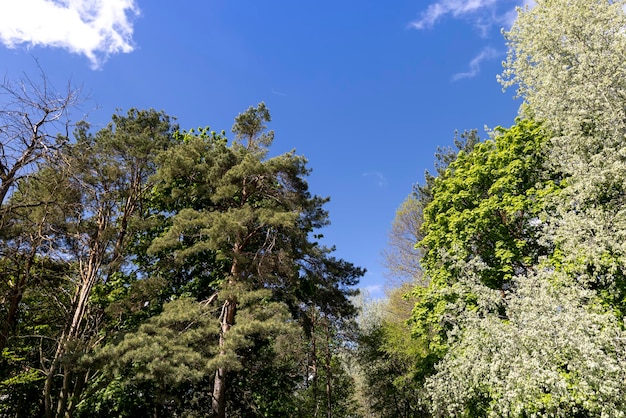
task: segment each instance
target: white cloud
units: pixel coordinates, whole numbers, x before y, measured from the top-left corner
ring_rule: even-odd
[[[428,6],[426,10],[422,12],[418,19],[410,23],[410,27],[421,30],[431,28],[439,21],[443,18],[449,15],[457,19],[461,18],[468,19],[479,31],[482,37],[486,37],[489,31],[496,25],[499,29],[503,26],[509,29],[517,15],[515,6],[532,8],[535,4],[535,0],[438,0]]]
[[[21,0],[9,1],[0,1],[0,40],[7,48],[15,48],[19,46],[43,46],[64,48],[73,53],[84,55],[90,60],[93,68],[98,68],[110,55],[118,53],[127,53],[133,50],[132,40],[133,30],[132,18],[140,14],[134,0]]]
[[[491,7],[498,1],[496,0],[441,0],[432,4],[424,11],[419,19],[411,23],[410,26],[417,29],[424,29],[433,27],[438,20],[444,16],[450,14],[456,18],[466,15],[471,14],[486,8]]]
[[[274,89],[271,89],[271,94],[278,96],[285,97],[289,96],[285,93]]]
[[[483,61],[486,60],[495,58],[497,55],[497,51],[490,47],[486,47],[475,57],[470,61],[469,66],[469,71],[455,74],[452,78],[452,81],[456,81],[461,79],[474,77],[479,74],[480,70],[480,66]]]

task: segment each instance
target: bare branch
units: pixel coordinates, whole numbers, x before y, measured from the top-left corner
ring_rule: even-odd
[[[57,91],[38,64],[40,78],[37,83],[25,74],[19,81],[11,81],[6,75],[0,83],[0,205],[4,205],[12,190],[20,179],[32,174],[35,164],[50,156],[66,138],[72,124],[71,113],[81,101],[80,89],[75,89],[69,83],[65,91]]]

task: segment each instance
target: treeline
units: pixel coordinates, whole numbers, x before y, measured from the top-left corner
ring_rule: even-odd
[[[66,117],[77,96],[71,91],[61,95],[31,83],[2,86],[9,100],[2,110],[0,170],[0,348],[0,417],[163,416],[416,417],[614,417],[626,416],[626,94],[626,1],[553,0],[518,10],[518,18],[506,35],[509,51],[500,80],[505,87],[515,86],[524,103],[512,127],[494,129],[485,140],[472,130],[455,136],[454,147],[437,150],[434,173],[428,173],[397,211],[385,257],[393,282],[384,300],[364,301],[354,289],[364,270],[336,257],[320,241],[319,230],[328,223],[326,200],[308,192],[306,160],[292,152],[269,158],[273,134],[266,126],[271,116],[263,103],[236,116],[231,138],[207,129],[183,131],[164,112],[134,109],[114,116],[109,126],[95,132],[83,121],[70,130]]]
[[[487,140],[478,140],[475,130],[456,137],[454,148],[437,150],[434,176],[427,172],[425,184],[418,185],[399,209],[392,230],[386,258],[392,272],[407,283],[391,290],[387,299],[366,309],[360,351],[373,366],[364,369],[372,416],[402,417],[618,417],[626,415],[626,334],[623,326],[626,312],[626,106],[626,17],[624,1],[552,0],[519,10],[514,26],[505,35],[509,49],[500,81],[506,87],[515,87],[524,102],[514,126],[494,129]]]
[[[254,416],[348,416],[355,408],[345,370],[338,364],[339,351],[353,339],[355,308],[349,299],[364,270],[332,255],[332,250],[319,243],[319,229],[327,224],[326,199],[308,193],[306,160],[292,152],[268,158],[273,132],[265,129],[271,115],[263,103],[238,115],[233,126],[234,139],[207,129],[181,131],[164,112],[131,109],[127,114],[114,114],[108,126],[93,133],[86,121],[75,124],[72,136],[68,117],[78,97],[73,90],[60,95],[44,80],[44,87],[27,81],[2,85],[8,103],[2,112],[0,239],[0,415],[21,417]]]

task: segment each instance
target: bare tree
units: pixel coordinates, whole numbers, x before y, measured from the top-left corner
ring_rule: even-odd
[[[390,230],[388,234],[388,240],[387,245],[382,254],[384,264],[387,269],[388,277],[393,287],[405,282],[414,283],[422,283],[424,279],[422,273],[420,262],[422,251],[420,248],[416,248],[417,243],[423,238],[421,231],[421,227],[423,220],[423,209],[424,203],[412,194],[403,202],[397,211]]]
[[[70,114],[72,109],[75,109],[81,100],[80,90],[75,88],[69,83],[64,91],[56,90],[42,69],[39,67],[39,81],[32,80],[26,73],[20,80],[13,81],[5,76],[0,85],[0,205],[4,206],[7,198],[18,181],[31,173],[34,165],[59,146],[60,138],[67,138],[71,123]]]

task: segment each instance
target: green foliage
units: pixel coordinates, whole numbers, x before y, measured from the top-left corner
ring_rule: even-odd
[[[265,123],[271,121],[269,110],[262,101],[257,107],[250,107],[244,112],[238,115],[235,119],[235,123],[231,131],[236,135],[235,139],[237,144],[245,147],[249,152],[261,152],[261,155],[264,155],[264,151],[272,144],[274,137],[274,131],[266,131],[266,127]]]
[[[159,160],[162,166],[156,178],[158,182],[154,191],[157,207],[176,211],[166,232],[153,241],[149,249],[150,254],[173,252],[173,262],[181,262],[198,254],[215,254],[217,260],[233,260],[233,243],[242,240],[238,261],[244,270],[248,264],[252,263],[264,242],[259,240],[271,239],[264,245],[270,245],[274,234],[296,234],[300,215],[309,205],[306,186],[301,177],[307,173],[304,159],[289,153],[263,162],[244,149],[228,147],[224,138],[220,135],[210,134],[205,130],[196,135],[192,132],[183,134],[183,139],[178,145],[162,155]]]
[[[140,326],[137,332],[126,334],[120,343],[103,349],[98,356],[107,359],[106,364],[116,373],[121,373],[129,364],[132,368],[132,379],[138,381],[153,381],[164,387],[173,386],[185,381],[196,382],[215,369],[210,366],[210,360],[216,352],[215,345],[207,344],[218,332],[218,323],[206,307],[189,299],[180,299],[165,304],[162,313],[149,319]]]
[[[300,377],[293,399],[296,407],[290,415],[297,417],[324,416],[333,416],[350,417],[359,416],[360,410],[358,401],[356,397],[356,388],[353,363],[350,353],[356,342],[355,324],[324,312],[319,308],[311,308],[308,313],[311,323],[303,340],[304,358],[306,367]]]
[[[356,313],[347,298],[363,271],[349,263],[329,256],[332,250],[310,241],[309,236],[314,230],[327,224],[327,213],[322,206],[328,199],[310,195],[305,178],[309,171],[305,159],[291,152],[270,158],[265,155],[274,133],[264,131],[270,115],[262,104],[237,116],[233,131],[237,136],[231,145],[225,137],[206,128],[174,134],[175,144],[157,157],[158,170],[151,180],[153,184],[141,229],[134,236],[133,249],[145,278],[135,283],[118,276],[130,286],[119,286],[107,281],[100,294],[111,301],[107,313],[117,312],[123,317],[141,318],[142,313],[157,314],[127,334],[121,342],[109,345],[110,354],[106,363],[118,358],[120,366],[110,372],[110,384],[123,390],[107,392],[121,394],[147,383],[159,391],[159,398],[170,399],[177,407],[156,406],[165,411],[192,411],[198,399],[181,395],[190,390],[210,396],[211,386],[226,387],[226,397],[221,399],[231,416],[277,416],[294,408],[294,396],[307,371],[303,370],[303,350],[287,342],[306,335],[310,321],[307,313],[310,306],[348,319]],[[172,333],[155,338],[158,332],[147,327],[168,328],[167,324],[158,322],[173,314],[170,301],[159,314],[160,302],[168,298],[183,300],[208,310],[203,335],[189,334],[189,341]],[[155,353],[165,353],[174,363],[160,361]],[[157,285],[143,288],[138,284],[150,281]],[[142,301],[148,305],[148,309],[136,306]],[[137,313],[129,314],[127,310],[138,309]]]
[[[510,129],[497,128],[495,138],[476,145],[471,153],[461,153],[444,174],[436,179],[433,191],[433,200],[424,211],[424,239],[418,244],[426,250],[421,262],[431,280],[441,284],[454,280],[454,269],[441,261],[441,251],[456,259],[479,258],[489,267],[483,271],[483,283],[494,288],[499,288],[511,278],[513,274],[522,272],[548,252],[537,241],[542,216],[545,209],[545,196],[554,192],[558,186],[558,176],[547,171],[544,166],[547,136],[541,126],[527,120],[521,120]]]
[[[432,193],[435,186],[435,181],[437,177],[444,175],[449,166],[455,161],[461,152],[469,154],[480,141],[477,130],[464,131],[462,134],[455,132],[453,143],[455,147],[437,147],[435,154],[435,175],[432,175],[427,169],[425,172],[425,183],[421,185],[417,183],[414,187],[414,196],[424,207],[431,202],[433,197]]]
[[[43,412],[39,401],[41,384],[45,377],[40,371],[30,367],[28,360],[28,352],[20,347],[19,349],[25,356],[18,355],[17,352],[6,349],[1,353],[0,361],[3,369],[11,372],[11,377],[5,378],[3,373],[4,380],[0,381],[0,396],[2,396],[2,403],[0,403],[0,416],[7,416],[13,412],[18,411],[25,417],[34,417],[39,415]]]
[[[416,300],[407,295],[415,284],[408,282],[387,292],[387,298],[381,301],[373,302],[365,306],[360,319],[360,332],[356,356],[363,382],[360,388],[360,398],[365,410],[365,416],[394,417],[429,417],[426,400],[426,393],[423,388],[426,377],[434,372],[433,365],[434,356],[430,352],[426,341],[414,338],[408,323]]]
[[[510,129],[498,128],[494,138],[476,145],[470,153],[461,153],[445,172],[435,180],[432,202],[424,209],[423,239],[419,244],[425,251],[421,263],[430,282],[428,287],[417,286],[413,292],[417,300],[413,316],[415,336],[430,339],[434,353],[440,355],[446,351],[447,325],[442,319],[448,315],[448,306],[460,296],[451,290],[461,273],[455,266],[460,261],[480,260],[481,266],[479,273],[482,283],[491,288],[505,290],[513,276],[524,272],[550,253],[550,248],[539,241],[542,221],[545,217],[546,197],[556,193],[562,186],[558,174],[544,168],[546,135],[540,125],[528,120],[520,120]],[[468,293],[466,302],[472,303],[472,295]]]
[[[329,372],[332,381],[331,385],[330,406],[330,415],[340,417],[359,417],[358,406],[354,396],[355,390],[353,380],[339,358],[332,357],[330,368],[320,368],[315,380],[309,383],[308,387],[297,394],[296,403],[296,408],[291,412],[290,416],[301,418],[305,418],[313,416],[329,416],[326,389],[326,381]]]
[[[227,398],[227,408],[229,416],[238,417],[258,416],[260,417],[295,416],[302,406],[294,395],[294,390],[302,383],[301,367],[305,360],[305,338],[297,327],[285,327],[283,323],[280,332],[276,332],[271,338],[264,338],[260,335],[254,336],[248,340],[249,344],[240,351],[241,370],[230,374],[229,379],[232,383]]]

